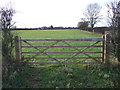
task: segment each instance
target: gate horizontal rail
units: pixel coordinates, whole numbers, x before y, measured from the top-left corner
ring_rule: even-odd
[[[20,41],[104,41],[104,39],[100,38],[82,38],[78,39],[23,39]]]
[[[61,61],[61,64],[95,64],[95,62],[66,62],[62,63]],[[37,62],[28,62],[31,64],[59,64],[56,62],[39,62],[35,61]]]
[[[72,59],[91,59],[88,57],[72,57],[74,58],[70,57],[54,57],[52,58],[61,59],[69,59],[67,58]],[[28,57],[24,58],[25,59],[51,59],[48,57],[38,57],[28,58],[30,57],[26,58]],[[93,57],[97,59],[102,59],[102,57]]]
[[[45,52],[48,53],[78,53],[73,51],[71,52],[67,51],[65,52]],[[84,52],[87,53],[104,53],[100,51],[87,51],[89,52]],[[39,53],[37,52],[21,52],[24,53]]]
[[[69,46],[50,46],[52,47],[56,47],[54,48],[59,47],[71,47]],[[30,46],[20,46],[23,48],[33,48]],[[104,47],[101,45],[96,45],[94,46],[90,46],[93,47]],[[87,47],[87,45],[85,46],[86,45],[82,46],[83,45],[79,46],[72,46],[75,47]],[[43,47],[49,47],[47,46],[33,46],[38,48]]]

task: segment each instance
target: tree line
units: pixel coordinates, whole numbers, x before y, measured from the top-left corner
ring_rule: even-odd
[[[49,27],[43,26],[45,27],[33,28],[11,28],[8,30],[47,30],[60,29],[80,29],[77,27]]]

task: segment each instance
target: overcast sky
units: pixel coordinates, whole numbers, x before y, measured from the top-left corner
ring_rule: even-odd
[[[18,27],[38,27],[47,26],[53,25],[55,27],[59,26],[68,27],[76,27],[78,22],[80,21],[80,18],[83,18],[83,12],[87,6],[89,4],[94,3],[98,3],[101,7],[102,5],[101,15],[103,15],[102,19],[103,18],[104,18],[101,23],[98,23],[97,26],[104,26],[108,25],[105,23],[107,22],[105,16],[106,18],[107,12],[106,4],[114,0],[0,0],[0,7],[7,6],[10,1],[13,9],[14,8],[16,10],[16,14],[15,14],[13,19],[16,23],[15,25]]]

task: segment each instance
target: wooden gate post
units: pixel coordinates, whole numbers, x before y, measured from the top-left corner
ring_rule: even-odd
[[[21,37],[16,36],[15,39],[15,48],[16,60],[21,60],[22,59],[21,50]]]
[[[102,45],[103,43],[102,47],[103,45],[102,50],[102,63],[104,63],[105,59],[105,34],[101,37],[103,38]]]
[[[109,31],[107,31],[106,30],[105,35],[104,39],[105,37],[104,46],[104,62],[105,64],[109,64],[110,54],[110,35]]]

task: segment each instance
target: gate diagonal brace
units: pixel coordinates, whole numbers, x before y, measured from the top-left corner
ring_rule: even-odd
[[[41,51],[41,50],[31,44],[24,40],[24,42],[31,46],[32,47],[39,51],[40,52],[36,53],[37,54],[33,56],[28,59],[33,58],[37,56],[42,53],[49,57],[49,58],[53,59],[59,63],[62,63],[60,61],[53,57],[52,57],[46,53],[44,51],[48,49],[53,46],[59,42],[61,41],[57,41],[50,46],[49,46]]]
[[[93,46],[99,42],[101,41],[98,41],[85,48],[81,50],[80,50],[75,47],[64,41],[61,42],[63,42],[69,46],[73,48],[78,51],[76,54],[71,57],[70,57],[63,61],[64,62],[65,62],[72,58],[76,56],[80,53],[82,53],[90,58],[95,59],[93,60],[97,61],[99,60],[95,60],[97,59],[85,53],[84,51],[92,46]]]

